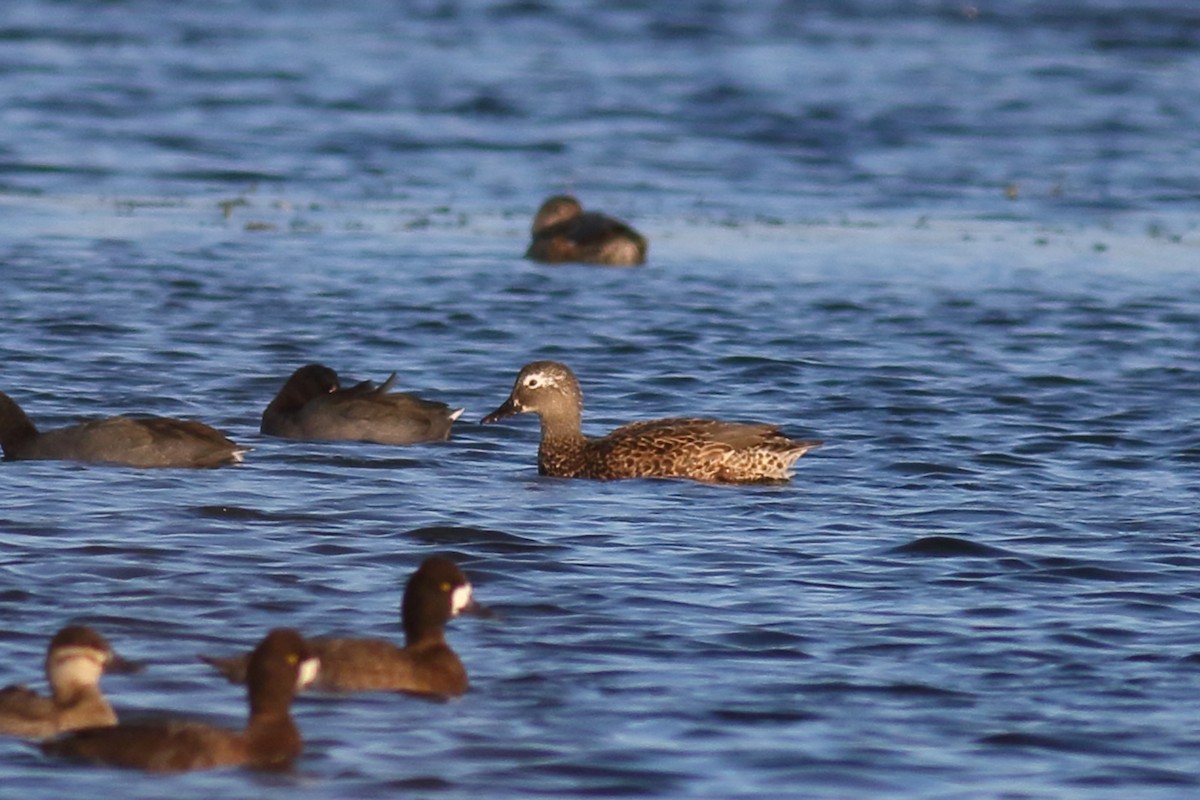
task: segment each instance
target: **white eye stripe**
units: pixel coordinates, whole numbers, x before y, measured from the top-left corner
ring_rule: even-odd
[[[93,648],[82,646],[67,646],[54,649],[51,658],[52,666],[60,666],[76,659],[86,659],[101,665],[105,664],[109,659],[108,653]]]
[[[553,386],[558,384],[557,378],[550,374],[539,372],[526,377],[524,384],[527,388],[536,388],[540,385]]]

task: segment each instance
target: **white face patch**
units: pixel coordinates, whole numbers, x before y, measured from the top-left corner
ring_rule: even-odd
[[[48,678],[52,686],[70,687],[77,686],[93,686],[97,685],[103,672],[107,657],[106,653],[87,647],[65,647],[55,649],[51,659]]]
[[[532,389],[557,386],[559,381],[556,375],[539,370],[526,376],[522,383],[525,388]]]
[[[316,657],[303,660],[299,666],[298,675],[296,685],[296,689],[301,690],[310,685],[316,680],[320,670],[320,661]]]
[[[472,596],[472,587],[470,583],[466,583],[453,590],[451,597],[451,616],[456,616],[465,608],[470,604]]]

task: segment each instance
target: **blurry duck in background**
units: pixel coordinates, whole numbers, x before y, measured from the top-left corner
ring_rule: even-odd
[[[45,754],[110,766],[140,769],[153,772],[172,772],[240,766],[267,769],[287,768],[302,751],[302,738],[289,712],[295,692],[314,679],[320,665],[298,632],[280,628],[270,631],[250,656],[248,668],[249,719],[243,731],[229,730],[194,721],[160,720],[82,729],[41,743]]]
[[[249,448],[240,447],[212,427],[195,421],[161,417],[134,418],[122,416],[90,421],[63,428],[40,432],[20,407],[7,395],[0,391],[0,441],[6,460],[64,460],[91,463],[103,463],[143,468],[183,467],[192,468],[211,467],[240,462]]]
[[[326,440],[359,441],[395,445],[447,440],[450,436],[452,424],[463,412],[462,408],[453,409],[441,402],[425,400],[408,393],[390,392],[397,380],[395,372],[380,386],[366,380],[343,390],[335,370],[320,364],[310,364],[296,369],[263,413],[260,430],[264,434],[297,440],[314,441]]]
[[[576,262],[615,266],[636,266],[645,262],[648,245],[646,238],[625,223],[598,212],[585,212],[577,199],[568,195],[558,195],[548,198],[539,209],[532,224],[532,240],[525,254],[525,258],[548,263]]]
[[[439,698],[457,696],[467,692],[469,684],[466,668],[445,639],[445,624],[461,614],[491,616],[490,610],[474,601],[472,584],[452,560],[442,556],[427,557],[406,583],[401,606],[401,619],[406,642],[402,648],[385,639],[369,638],[316,637],[308,639],[308,644],[321,663],[320,673],[312,687],[317,690],[342,692],[393,691]],[[227,657],[199,656],[233,683],[246,682],[248,659],[246,654]]]
[[[0,690],[0,734],[33,739],[44,739],[63,732],[83,728],[117,725],[117,716],[99,689],[100,677],[107,672],[134,672],[141,668],[117,655],[103,636],[86,626],[70,625],[59,630],[49,644],[45,661],[45,673],[51,696],[42,696],[24,686],[14,685]]]

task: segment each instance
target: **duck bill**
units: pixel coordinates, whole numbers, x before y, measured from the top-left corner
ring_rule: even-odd
[[[451,616],[469,615],[487,618],[495,616],[492,611],[475,600],[472,585],[468,582],[455,588],[451,597]]]
[[[491,608],[479,603],[472,598],[469,602],[458,611],[458,615],[468,615],[486,619],[491,619],[499,617]]]
[[[521,413],[522,409],[517,404],[512,397],[511,397],[500,406],[481,420],[481,423],[491,423]]]
[[[108,673],[123,674],[131,674],[140,672],[144,667],[141,663],[128,660],[113,652],[111,656],[104,665],[104,672]]]

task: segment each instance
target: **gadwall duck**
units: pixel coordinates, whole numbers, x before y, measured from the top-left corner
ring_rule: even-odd
[[[321,637],[308,639],[309,644],[321,663],[320,673],[312,688],[334,692],[395,691],[411,694],[445,697],[461,695],[468,690],[468,676],[461,661],[445,640],[444,627],[450,619],[461,614],[488,615],[488,610],[473,600],[471,584],[453,561],[439,556],[430,556],[407,581],[402,602],[402,622],[405,633],[405,647],[398,647],[385,639]],[[200,658],[216,668],[232,682],[239,683],[245,680],[247,658],[243,656]]]
[[[598,212],[584,212],[580,203],[576,198],[566,195],[549,197],[539,208],[532,225],[532,240],[525,254],[525,258],[548,263],[575,262],[590,263],[613,266],[635,266],[645,262],[648,244],[646,238],[625,223]]]
[[[7,395],[0,391],[0,441],[6,460],[64,460],[91,463],[103,463],[143,468],[177,467],[198,468],[241,462],[247,449],[239,446],[214,429],[200,422],[160,417],[135,418],[120,416],[86,422],[63,428],[40,432],[20,407]]]
[[[394,372],[380,387],[367,380],[342,390],[336,371],[319,364],[310,364],[295,370],[262,414],[261,432],[268,435],[307,441],[330,440],[359,441],[393,445],[445,440],[449,438],[452,424],[464,409],[453,409],[444,403],[426,400],[407,393],[390,393],[397,379]]]
[[[783,482],[791,477],[791,465],[807,451],[823,443],[811,440],[797,441],[782,435],[776,425],[726,422],[708,419],[674,418],[636,422],[622,426],[603,437],[591,438],[582,434],[581,423],[583,396],[577,378],[565,364],[552,361],[537,361],[522,367],[508,400],[481,421],[487,424],[518,413],[536,413],[541,420],[541,439],[538,452],[539,473],[559,477],[610,479],[649,477],[672,477],[719,483]]]
[[[46,678],[51,691],[50,696],[42,696],[24,686],[10,686],[0,690],[0,734],[33,739],[42,739],[75,729],[116,725],[118,718],[98,687],[100,679],[105,672],[134,672],[138,666],[120,658],[100,634],[85,626],[71,625],[59,630],[49,644],[44,665]]]
[[[244,731],[233,731],[198,722],[174,720],[134,723],[76,731],[42,743],[43,753],[106,765],[155,772],[173,772],[239,766],[267,769],[287,767],[302,752],[302,738],[289,713],[295,692],[318,673],[319,664],[298,632],[290,629],[274,629],[258,644],[250,658],[248,669],[249,720]]]

